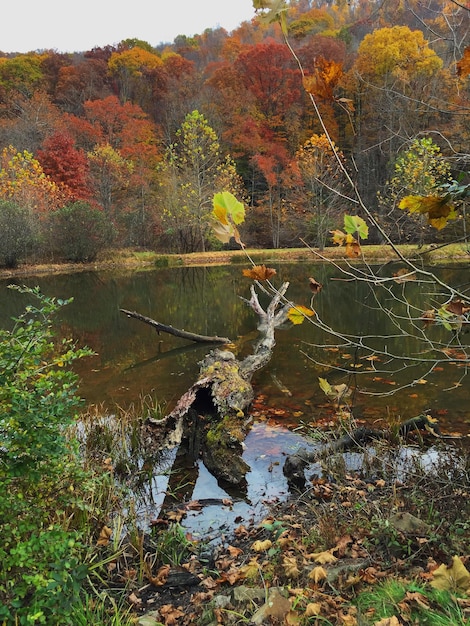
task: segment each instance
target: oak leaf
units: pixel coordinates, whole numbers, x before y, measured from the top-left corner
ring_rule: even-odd
[[[267,280],[276,274],[276,270],[273,268],[269,268],[264,265],[255,265],[249,269],[243,269],[243,275],[250,278],[254,280]]]

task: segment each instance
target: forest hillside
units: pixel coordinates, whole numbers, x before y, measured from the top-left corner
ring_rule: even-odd
[[[433,229],[427,213],[399,208],[403,198],[415,195],[432,196],[468,183],[470,51],[469,40],[470,12],[465,4],[450,0],[393,2],[380,0],[332,1],[294,0],[286,4],[285,20],[287,37],[278,20],[267,20],[263,12],[253,10],[253,19],[230,32],[208,29],[195,37],[178,36],[171,45],[156,47],[145,41],[127,39],[115,45],[67,54],[45,49],[24,54],[0,54],[0,227],[4,234],[0,247],[0,264],[13,267],[21,261],[91,261],[104,246],[128,246],[178,253],[219,249],[208,224],[214,193],[229,190],[249,208],[242,240],[252,247],[293,247],[307,244],[321,248],[332,243],[330,231],[341,228],[344,214],[358,211],[350,181],[393,242],[418,244],[467,238],[465,201],[445,216],[446,229]],[[381,233],[370,229],[369,243],[381,243]],[[312,109],[312,97],[321,117]]]

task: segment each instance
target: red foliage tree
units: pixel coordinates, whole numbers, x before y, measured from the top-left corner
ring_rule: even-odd
[[[55,183],[64,188],[72,201],[87,200],[90,198],[90,193],[88,177],[88,163],[87,158],[83,150],[75,148],[73,140],[69,135],[61,132],[57,132],[44,141],[42,149],[37,152],[37,157],[44,171]]]

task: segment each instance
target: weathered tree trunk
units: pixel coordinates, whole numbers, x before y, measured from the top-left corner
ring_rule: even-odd
[[[254,396],[251,381],[253,374],[269,362],[275,343],[275,330],[287,320],[287,313],[292,304],[285,301],[284,296],[289,284],[285,282],[273,298],[265,311],[261,306],[253,284],[251,291],[251,299],[245,301],[259,317],[258,329],[260,338],[252,354],[239,361],[231,351],[215,348],[201,361],[198,379],[179,400],[173,410],[162,420],[148,419],[146,426],[146,438],[157,439],[160,448],[180,446],[180,450],[192,464],[201,457],[209,471],[216,477],[234,485],[243,486],[249,468],[242,458],[243,442],[251,427],[252,420],[248,412]],[[137,313],[120,309],[123,313],[151,325],[158,330],[196,341],[227,344],[230,340],[226,338],[200,336],[163,325]]]

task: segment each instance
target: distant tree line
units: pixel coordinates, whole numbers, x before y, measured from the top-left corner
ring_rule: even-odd
[[[168,252],[206,250],[222,245],[212,237],[207,220],[214,192],[230,191],[247,205],[249,212],[243,239],[249,245],[263,247],[299,246],[300,240],[321,248],[330,243],[330,232],[342,224],[343,214],[355,211],[344,170],[395,242],[427,242],[464,236],[468,228],[465,205],[448,227],[436,233],[422,218],[403,212],[398,204],[408,194],[436,195],[452,182],[468,183],[470,79],[469,9],[451,0],[435,0],[431,7],[417,0],[398,5],[377,0],[362,2],[291,0],[287,13],[288,37],[295,57],[286,45],[280,26],[255,16],[231,33],[219,28],[193,37],[178,36],[171,45],[155,47],[144,41],[129,38],[116,45],[66,55],[50,50],[0,55],[0,264],[12,266],[23,260],[92,261],[104,246],[137,246]],[[313,95],[336,148],[332,149],[310,104]],[[370,232],[370,242],[381,242],[378,233]]]

